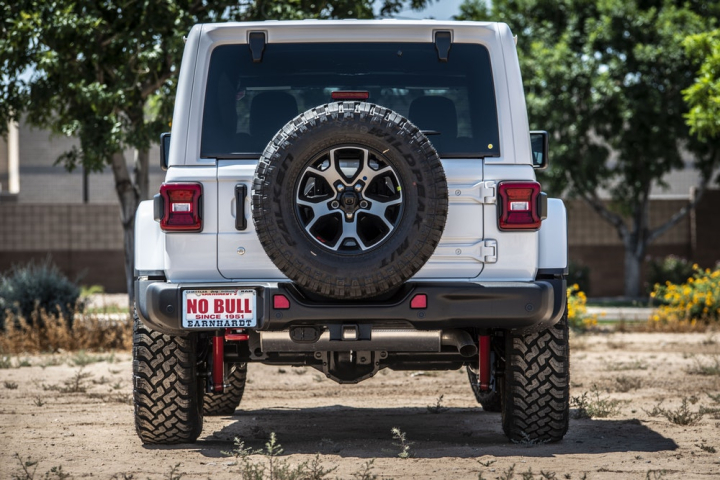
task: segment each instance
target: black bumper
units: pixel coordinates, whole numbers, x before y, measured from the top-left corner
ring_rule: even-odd
[[[310,298],[302,294],[290,283],[251,283],[181,284],[142,278],[135,281],[135,293],[137,312],[141,320],[152,328],[170,335],[184,335],[190,331],[182,328],[182,291],[190,289],[255,288],[257,292],[258,331],[286,330],[292,326],[303,325],[323,326],[337,324],[404,325],[420,330],[459,328],[506,329],[524,332],[538,331],[553,325],[562,317],[566,302],[566,279],[552,278],[528,282],[423,283],[409,282],[387,299],[339,302]],[[290,301],[289,309],[275,310],[272,303],[274,294],[284,294]],[[423,309],[410,309],[410,301],[418,294],[427,294],[427,307]]]

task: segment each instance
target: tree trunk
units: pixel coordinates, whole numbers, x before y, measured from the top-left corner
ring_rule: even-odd
[[[111,164],[115,182],[115,189],[119,199],[121,220],[123,231],[125,258],[125,263],[126,285],[129,298],[129,305],[132,310],[134,303],[134,290],[133,286],[134,276],[134,226],[135,214],[139,201],[139,193],[135,185],[132,183],[123,152],[118,152],[112,155]]]
[[[139,197],[140,201],[146,200],[150,198],[149,193],[149,154],[148,150],[141,150],[135,149],[134,164],[134,182],[139,192]]]
[[[625,297],[632,298],[636,298],[640,296],[640,290],[641,268],[644,255],[638,257],[636,248],[628,247],[626,244],[624,259],[625,276],[624,291]]]

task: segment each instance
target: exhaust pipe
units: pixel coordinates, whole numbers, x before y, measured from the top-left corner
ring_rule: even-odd
[[[477,354],[478,350],[477,346],[473,342],[472,338],[468,332],[461,330],[447,330],[442,332],[441,342],[443,346],[452,346],[457,348],[459,353],[464,357],[471,357]]]

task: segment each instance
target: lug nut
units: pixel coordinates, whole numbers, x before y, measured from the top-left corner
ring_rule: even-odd
[[[338,209],[340,205],[338,201],[336,200],[335,200],[331,202],[331,208]]]
[[[339,183],[336,187],[337,190],[341,192],[344,191],[345,187],[345,185],[341,183]]]
[[[356,192],[360,192],[362,189],[362,184],[359,183],[354,186],[354,189]]]
[[[368,203],[367,201],[363,200],[360,203],[360,207],[363,208],[367,208],[369,204]]]

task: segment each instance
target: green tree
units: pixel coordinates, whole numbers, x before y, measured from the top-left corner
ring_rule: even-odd
[[[681,44],[685,37],[715,28],[720,10],[720,4],[702,1],[620,0],[493,0],[491,9],[479,0],[467,0],[461,7],[460,19],[505,21],[519,37],[518,46],[531,127],[549,130],[552,140],[551,168],[544,177],[544,183],[553,192],[581,198],[615,228],[625,247],[625,295],[635,297],[640,293],[640,270],[649,244],[687,215],[712,180],[712,173],[720,163],[720,144],[702,141],[692,136],[683,116],[688,110],[681,91],[691,86],[699,61],[686,55]],[[673,170],[684,168],[682,151],[691,153],[702,178],[695,197],[660,226],[650,228],[648,211],[650,190],[654,183],[664,187],[663,178]],[[609,192],[613,199],[609,204],[601,200],[601,191]]]
[[[55,134],[77,136],[80,146],[64,153],[57,161],[71,171],[80,165],[89,171],[99,171],[109,166],[113,172],[123,225],[127,284],[131,304],[133,300],[134,215],[140,200],[148,199],[148,149],[170,125],[178,71],[183,50],[183,37],[194,24],[230,20],[296,19],[305,18],[372,18],[374,1],[370,0],[263,0],[239,2],[235,0],[203,0],[131,1],[109,0],[0,0],[0,133],[5,134],[8,122],[16,120],[22,115],[29,124],[49,129]],[[393,15],[407,4],[415,8],[422,7],[429,0],[383,0],[380,15]],[[128,149],[136,151],[132,172],[123,152]]]
[[[683,91],[684,98],[691,110],[685,116],[692,133],[702,140],[715,141],[720,140],[720,28],[713,31],[689,36],[683,42],[687,55],[702,62],[694,83]]]

